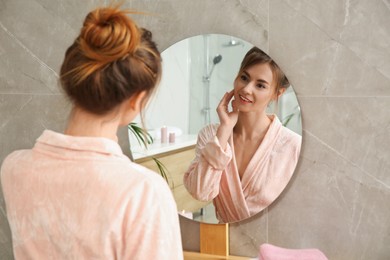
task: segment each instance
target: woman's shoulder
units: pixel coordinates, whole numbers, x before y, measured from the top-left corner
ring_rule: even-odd
[[[118,175],[119,182],[128,182],[126,185],[133,187],[140,186],[146,189],[169,190],[168,186],[165,180],[158,173],[147,168],[139,164],[129,161],[122,165],[122,169]]]
[[[279,139],[279,144],[285,151],[289,150],[299,155],[301,147],[302,143],[302,139],[301,135],[298,134],[290,129],[286,127],[282,126],[281,129]]]
[[[18,150],[14,151],[6,156],[3,161],[1,165],[1,173],[5,172],[11,168],[20,165],[21,159],[23,159],[31,157],[32,153],[31,154],[31,149],[26,149],[22,150]]]
[[[144,179],[144,180],[152,185],[159,185],[159,187],[162,183],[164,187],[165,185],[164,180],[161,175],[160,175],[156,172],[149,169],[139,164],[132,162],[131,163],[130,161],[129,166],[132,170],[133,171],[140,175],[140,178]]]
[[[301,135],[300,135],[292,130],[284,126],[283,127],[282,125],[281,132],[284,137],[285,138],[289,140],[301,141],[300,140],[302,139]]]
[[[284,142],[291,142],[298,143],[300,144],[302,139],[301,135],[300,135],[292,130],[283,125],[280,120],[276,115],[272,115],[273,117],[273,119],[274,129],[279,132],[279,140],[280,140]],[[279,130],[280,128],[280,132]]]

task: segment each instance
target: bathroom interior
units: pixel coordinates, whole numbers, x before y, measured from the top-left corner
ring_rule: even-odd
[[[212,204],[188,204],[189,196],[182,185],[180,175],[193,158],[197,133],[205,124],[218,122],[215,110],[221,96],[230,89],[243,55],[253,46],[257,46],[269,54],[278,64],[289,78],[292,88],[278,104],[269,108],[291,129],[302,136],[302,147],[299,161],[292,178],[282,193],[270,206],[251,218],[223,226],[224,238],[223,247],[231,259],[249,259],[257,257],[260,245],[267,243],[290,249],[318,248],[330,259],[389,259],[390,255],[390,174],[390,115],[390,3],[386,1],[309,1],[305,0],[185,1],[166,0],[156,1],[124,1],[125,7],[152,13],[133,17],[137,22],[152,31],[163,54],[164,74],[161,83],[145,113],[145,126],[155,141],[145,150],[125,128],[119,133],[119,142],[123,150],[131,153],[135,161],[153,169],[157,166],[151,157],[157,157],[168,169],[168,181],[178,205],[183,247],[186,252],[202,252],[205,243],[212,243],[204,233],[205,227],[219,227],[207,213],[213,211]],[[70,108],[58,86],[58,72],[64,51],[77,33],[86,12],[108,1],[86,1],[82,3],[68,0],[59,1],[33,0],[0,0],[0,161],[13,150],[31,147],[44,128],[62,131]],[[4,201],[0,196],[0,259],[13,259],[11,236],[6,216]],[[164,126],[172,136],[172,141],[161,142],[161,130]],[[141,124],[140,117],[134,121]]]

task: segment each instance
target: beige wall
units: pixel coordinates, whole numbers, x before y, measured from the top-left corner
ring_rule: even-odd
[[[390,127],[390,2],[386,0],[332,0],[328,1],[312,0],[184,0],[138,1],[128,1],[127,6],[155,14],[151,16],[136,16],[135,20],[153,32],[161,50],[186,37],[204,33],[219,33],[230,34],[257,45],[269,53],[284,70],[294,86],[302,109],[303,123],[303,149],[297,170],[286,191],[269,209],[249,220],[231,226],[231,250],[232,254],[256,256],[259,244],[266,242],[285,247],[296,248],[314,247],[320,249],[331,259],[389,259],[390,252]],[[79,30],[86,12],[103,1],[49,0],[0,0],[0,160],[13,149],[30,148],[43,129],[48,128],[61,131],[70,108],[57,87],[58,70],[66,47],[70,45]],[[3,204],[0,209],[0,259],[13,259],[9,231]],[[182,219],[183,243],[186,249],[198,249],[198,224]]]

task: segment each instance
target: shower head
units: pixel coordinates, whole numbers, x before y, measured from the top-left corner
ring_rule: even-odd
[[[213,60],[213,64],[215,65],[219,63],[219,61],[220,63],[222,59],[222,55],[218,54],[220,55],[216,55]]]
[[[244,45],[243,44],[242,42],[237,40],[232,39],[225,44],[222,45],[225,47],[232,47],[240,45]]]
[[[203,78],[207,81],[209,81],[213,72],[215,65],[221,62],[222,58],[222,55],[219,54],[217,55],[213,58],[213,62],[210,72]]]

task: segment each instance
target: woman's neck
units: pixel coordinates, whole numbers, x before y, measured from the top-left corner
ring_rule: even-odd
[[[256,140],[260,138],[262,139],[267,131],[272,121],[267,115],[266,113],[259,114],[255,113],[240,113],[238,119],[236,126],[234,128],[234,134],[246,140]]]
[[[111,139],[117,142],[117,132],[119,125],[119,119],[111,114],[101,116],[95,115],[85,111],[78,108],[74,108],[71,113],[66,129],[64,133],[68,135],[77,136],[99,137],[103,137]]]

